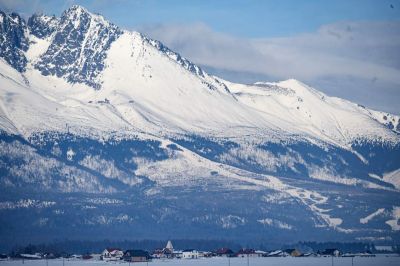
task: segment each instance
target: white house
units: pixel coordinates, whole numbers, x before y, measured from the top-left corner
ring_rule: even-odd
[[[191,249],[187,249],[182,251],[182,258],[185,259],[195,259],[199,258],[199,252],[197,250]]]
[[[391,246],[382,246],[376,245],[375,248],[376,250],[384,252],[393,252],[393,247]]]
[[[255,250],[255,255],[256,253],[257,257],[263,257],[267,255],[267,252],[260,250]]]
[[[173,253],[173,257],[176,258],[181,259],[182,257],[182,251],[180,250],[174,250]]]
[[[285,256],[284,252],[281,250],[277,250],[269,252],[267,256],[270,257],[281,257]]]
[[[117,248],[108,248],[104,250],[101,255],[101,259],[105,261],[116,261],[120,260],[123,256],[123,251]]]
[[[33,254],[20,254],[20,257],[26,259],[42,259],[43,256],[41,255],[43,254],[37,253]]]

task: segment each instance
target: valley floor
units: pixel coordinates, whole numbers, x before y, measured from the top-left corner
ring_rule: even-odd
[[[400,257],[392,255],[388,256],[382,255],[375,257],[354,257],[352,262],[352,258],[348,257],[334,257],[332,263],[332,257],[310,257],[306,258],[282,257],[256,258],[250,258],[248,262],[246,258],[214,258],[190,260],[180,259],[182,260],[156,260],[146,263],[133,263],[133,265],[141,266],[187,266],[247,266],[263,266],[265,265],[272,266],[328,266],[332,265],[339,266],[348,266],[352,265],[373,266],[378,265],[383,266],[400,265]],[[0,265],[9,266],[60,266],[127,266],[131,264],[124,262],[109,262],[90,260],[86,261],[78,260],[64,260],[58,259],[56,260],[40,260],[24,261],[20,260],[6,261],[0,261]]]

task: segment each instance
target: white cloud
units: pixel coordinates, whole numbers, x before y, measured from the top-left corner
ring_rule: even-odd
[[[163,42],[168,46],[198,64],[218,69],[218,73],[233,71],[237,73],[250,73],[275,79],[297,78],[331,94],[349,99],[372,107],[400,114],[399,104],[400,100],[400,22],[341,22],[322,26],[316,32],[281,38],[248,39],[236,37],[214,31],[204,24],[185,25],[171,24],[143,27],[139,30],[145,32],[150,36]]]
[[[273,55],[279,63],[278,68],[274,71],[278,76],[295,75],[305,79],[314,78],[325,76],[345,75],[352,76],[356,78],[375,79],[380,79],[400,85],[400,73],[399,68],[400,56],[399,52],[400,46],[400,22],[358,22],[346,23],[345,22],[322,26],[316,33],[305,34],[293,37],[257,40],[252,41],[256,44],[257,50],[268,56]]]
[[[176,24],[170,25],[159,25],[151,27],[144,27],[138,30],[147,34],[156,39],[160,40],[175,50],[181,53],[196,63],[210,66],[218,68],[225,68],[229,70],[244,71],[248,70],[257,71],[257,67],[265,67],[264,59],[268,59],[268,55],[264,55],[254,47],[254,40],[241,39],[221,33],[214,32],[204,24],[200,23],[191,25],[180,25]]]

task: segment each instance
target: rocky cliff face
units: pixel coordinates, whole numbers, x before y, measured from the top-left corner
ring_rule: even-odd
[[[13,13],[9,15],[5,13],[0,11],[0,56],[8,63],[17,70],[21,72],[25,71],[27,60],[24,54],[27,50],[29,46],[28,41],[26,34],[26,24],[24,20],[17,14]]]
[[[45,54],[42,55],[39,61],[35,66],[43,75],[54,75],[65,78],[72,83],[84,83],[96,89],[100,88],[100,83],[95,79],[104,68],[104,60],[106,56],[106,52],[111,44],[121,33],[118,27],[107,22],[102,17],[91,14],[79,6],[74,6],[64,12],[60,19],[59,24],[55,29],[53,40]]]

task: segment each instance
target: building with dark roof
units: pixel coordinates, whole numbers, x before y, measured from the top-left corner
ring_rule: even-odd
[[[126,250],[123,256],[123,260],[130,262],[145,262],[149,260],[150,258],[150,256],[148,252],[143,250]]]

